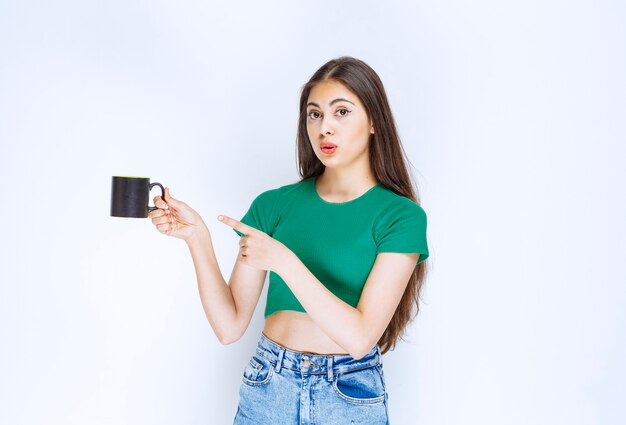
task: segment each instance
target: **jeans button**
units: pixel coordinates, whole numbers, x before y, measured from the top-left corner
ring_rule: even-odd
[[[311,365],[312,364],[310,360],[306,359],[304,361],[303,359],[302,366],[305,368],[309,368]]]

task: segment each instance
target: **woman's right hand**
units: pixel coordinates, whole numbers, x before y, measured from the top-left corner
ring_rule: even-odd
[[[157,208],[148,214],[158,231],[164,234],[188,241],[202,232],[208,230],[205,224],[199,214],[184,202],[172,198],[169,192],[169,188],[165,188],[165,201],[159,196],[154,197],[154,204]]]

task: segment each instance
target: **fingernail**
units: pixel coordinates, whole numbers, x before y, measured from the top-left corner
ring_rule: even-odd
[[[219,215],[218,218],[218,220],[222,221],[223,220],[223,216]]]

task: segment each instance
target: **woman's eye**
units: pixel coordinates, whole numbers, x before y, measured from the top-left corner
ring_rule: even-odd
[[[351,111],[345,108],[341,108],[337,110],[337,114],[338,114],[343,117],[348,115]],[[320,117],[322,115],[317,111],[312,111],[308,113],[308,117],[312,119],[316,119]]]

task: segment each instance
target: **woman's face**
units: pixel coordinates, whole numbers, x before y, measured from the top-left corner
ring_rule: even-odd
[[[356,161],[368,161],[368,153],[370,136],[375,132],[369,120],[364,106],[355,94],[341,83],[335,80],[327,80],[318,84],[310,91],[307,103],[307,132],[314,151],[317,156],[324,165],[333,167],[352,164]],[[336,145],[336,149],[323,149],[327,144]]]

